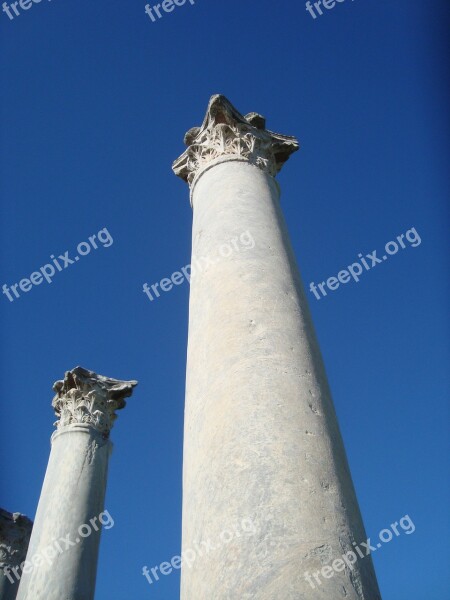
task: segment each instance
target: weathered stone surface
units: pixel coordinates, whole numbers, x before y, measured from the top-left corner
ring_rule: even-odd
[[[214,95],[210,100],[206,115],[201,127],[194,127],[185,134],[185,142],[188,148],[173,164],[173,170],[177,176],[192,184],[198,172],[211,164],[215,159],[221,159],[225,156],[234,157],[242,157],[272,175],[278,173],[285,161],[289,158],[290,154],[298,150],[298,143],[295,138],[275,133],[265,129],[265,118],[256,113],[250,113],[244,117],[238,112],[223,95]]]
[[[212,262],[191,279],[183,476],[183,551],[196,548],[201,541],[210,541],[218,547],[196,558],[191,567],[182,569],[181,600],[340,600],[380,600],[380,596],[370,557],[365,558],[312,588],[305,578],[305,572],[313,573],[367,539],[357,502],[319,348],[297,266],[279,204],[279,189],[273,175],[297,144],[294,139],[265,132],[262,117],[246,117],[247,123],[258,123],[255,150],[242,152],[241,139],[249,127],[228,103],[213,96],[202,129],[189,132],[186,140],[190,147],[175,164],[175,172],[190,183],[193,208],[192,254],[203,257],[215,256],[219,246],[249,230],[256,244],[250,252],[235,252],[225,260]],[[253,519],[256,535],[235,537],[228,543],[216,544],[222,532],[246,517]],[[209,139],[212,145],[212,160],[208,159]]]
[[[125,398],[132,394],[133,387],[137,385],[136,381],[124,381],[108,378],[77,366],[71,371],[66,372],[64,379],[55,382],[53,388],[56,394],[52,401],[52,405],[59,420],[54,423],[58,429],[73,424],[87,424],[94,428],[104,435],[108,436],[116,418],[115,411],[126,407]]]
[[[54,384],[56,395],[52,403],[59,420],[55,423],[57,429],[52,436],[52,446],[27,557],[27,561],[37,556],[47,557],[51,553],[51,559],[23,574],[17,600],[92,600],[94,596],[98,554],[101,530],[98,517],[103,513],[109,457],[112,449],[109,433],[115,418],[114,411],[125,406],[124,398],[130,396],[137,381],[121,381],[104,377],[79,367],[65,373],[65,379]],[[80,528],[84,525],[90,527],[91,533],[85,537],[86,527],[80,535]]]
[[[25,560],[32,528],[32,521],[20,513],[12,513],[0,508],[0,600],[15,600],[21,573],[20,565]]]

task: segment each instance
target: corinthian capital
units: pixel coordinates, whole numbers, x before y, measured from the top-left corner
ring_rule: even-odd
[[[244,118],[223,95],[214,95],[210,100],[204,121],[201,127],[192,128],[186,133],[184,141],[188,148],[173,164],[173,172],[191,185],[197,174],[214,161],[223,157],[238,157],[257,166],[271,175],[275,176],[292,153],[298,150],[299,144],[295,138],[271,132],[265,128],[265,118],[256,113],[249,113]]]
[[[10,513],[0,508],[0,568],[12,567],[20,565],[25,559],[33,524],[26,516],[19,513]]]
[[[56,381],[53,388],[56,393],[52,401],[52,405],[59,420],[55,422],[55,426],[59,428],[74,424],[87,424],[102,433],[104,437],[108,437],[116,417],[115,411],[126,407],[125,398],[131,396],[133,389],[137,384],[135,380],[124,381],[108,378],[77,366],[72,370],[66,372],[63,380]]]

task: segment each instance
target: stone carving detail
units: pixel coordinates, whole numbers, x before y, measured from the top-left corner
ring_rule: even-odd
[[[134,380],[122,381],[105,377],[81,367],[77,367],[65,373],[64,380],[56,381],[53,388],[56,393],[52,401],[52,405],[59,420],[55,422],[55,426],[59,428],[74,424],[87,424],[101,432],[106,439],[109,435],[116,417],[115,411],[125,407],[125,398],[131,396],[133,389],[138,383]]]
[[[194,127],[187,132],[184,140],[188,148],[173,164],[173,172],[191,185],[196,175],[212,161],[223,156],[234,156],[243,158],[247,160],[273,176],[277,174],[290,155],[299,148],[297,140],[293,137],[278,134],[265,129],[265,118],[256,113],[249,113],[244,118],[223,95],[214,95],[210,100],[205,118],[201,127]]]
[[[33,524],[26,516],[19,513],[11,513],[0,508],[0,569],[15,567],[20,565],[25,559]]]

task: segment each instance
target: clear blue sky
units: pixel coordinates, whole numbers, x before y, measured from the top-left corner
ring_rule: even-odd
[[[444,82],[448,65],[448,2],[436,0],[346,0],[313,20],[301,0],[278,2],[263,0],[195,0],[153,23],[144,11],[145,1],[45,0],[11,20],[0,12],[1,84],[1,189],[3,202],[1,285],[17,283],[48,262],[106,227],[114,243],[96,250],[13,301],[1,294],[2,322],[1,506],[34,517],[47,462],[52,429],[51,384],[77,364],[111,377],[139,379],[139,386],[116,422],[106,505],[116,524],[103,534],[97,586],[97,600],[177,600],[180,574],[171,574],[151,588],[140,572],[180,552],[183,406],[189,287],[183,284],[152,303],[142,292],[143,282],[156,282],[189,263],[191,215],[186,185],[171,173],[171,163],[182,152],[184,131],[201,123],[210,94],[223,92],[243,113],[257,111],[265,115],[272,130],[299,137],[302,147],[281,172],[282,203],[305,283],[322,282],[367,254],[415,226],[423,243],[406,249],[320,300],[308,293],[368,535],[373,535],[408,513],[417,531],[394,539],[373,556],[384,600],[424,600],[449,598],[448,547],[448,385],[447,242],[448,220],[449,97]]]

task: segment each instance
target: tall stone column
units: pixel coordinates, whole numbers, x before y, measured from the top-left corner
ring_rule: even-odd
[[[19,513],[11,513],[0,508],[0,600],[15,600],[21,575],[21,565],[25,559],[33,523],[26,516]]]
[[[115,411],[125,407],[125,398],[131,395],[137,381],[121,381],[101,376],[77,366],[73,371],[66,372],[64,380],[54,383],[55,396],[52,404],[58,419],[55,424],[57,428],[53,434],[51,451],[29,547],[17,598],[19,600],[93,600],[94,594],[101,527],[105,520],[104,504],[109,456],[113,447],[109,439],[110,431],[116,418]]]
[[[212,259],[191,278],[186,394],[183,481],[183,552],[191,557],[197,548],[195,560],[182,569],[181,600],[218,600],[380,600],[371,557],[341,560],[323,573],[322,568],[355,549],[353,544],[367,541],[318,344],[279,203],[279,188],[274,177],[291,154],[299,148],[296,139],[265,130],[265,119],[254,112],[244,117],[222,96],[212,96],[203,125],[190,130],[184,138],[188,148],[174,164],[174,172],[189,183],[193,210],[192,259],[217,256],[217,249],[248,231],[256,242],[253,250],[235,252],[220,261]],[[234,527],[244,519],[253,519],[255,535],[238,535]]]

